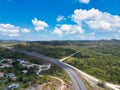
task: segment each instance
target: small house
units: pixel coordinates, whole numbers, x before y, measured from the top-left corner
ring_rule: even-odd
[[[22,70],[22,73],[26,74],[28,71],[29,70]]]
[[[17,60],[20,64],[24,64],[22,63],[26,62],[22,59],[17,59]]]
[[[20,85],[18,83],[14,83],[4,88],[4,90],[14,90],[14,89],[19,87]]]
[[[7,73],[7,78],[10,77],[12,79],[16,79],[16,77],[14,73],[9,73],[8,75]]]

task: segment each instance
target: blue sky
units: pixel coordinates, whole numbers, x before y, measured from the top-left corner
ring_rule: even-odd
[[[120,24],[119,26],[120,20],[120,0],[0,0],[0,40],[51,40],[89,40],[110,39],[120,39]]]

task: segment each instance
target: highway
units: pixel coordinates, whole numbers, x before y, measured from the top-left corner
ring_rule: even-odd
[[[59,60],[46,56],[45,56],[41,54],[39,54],[35,52],[29,52],[25,51],[22,53],[33,56],[34,57],[46,60],[55,64],[59,66],[66,71],[70,78],[71,78],[72,84],[74,88],[74,90],[87,90],[84,84],[75,71],[70,67],[61,62],[59,62]]]
[[[43,59],[47,61],[57,65],[66,71],[66,72],[69,76],[72,82],[73,88],[75,90],[87,90],[87,89],[83,82],[78,75],[72,68],[61,62],[58,61],[60,60],[52,58],[38,53],[34,52],[23,51],[17,50],[10,48],[5,47],[7,48],[7,49],[21,53],[22,53],[38,58]]]

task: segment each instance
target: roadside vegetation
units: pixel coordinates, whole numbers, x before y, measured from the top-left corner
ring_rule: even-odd
[[[51,65],[53,66],[49,69],[51,70],[41,72],[42,75],[48,75],[58,77],[62,79],[62,81],[63,79],[65,83],[69,85],[71,85],[71,82],[69,77],[64,70],[63,70],[57,66],[55,65]]]
[[[3,59],[11,59],[15,62],[12,63],[12,67],[6,68],[8,67],[4,68],[0,68],[0,72],[4,73],[4,76],[2,77],[0,77],[0,90],[2,90],[6,87],[12,84],[13,83],[18,83],[21,85],[16,89],[14,90],[22,90],[20,89],[24,90],[22,89],[27,88],[33,85],[46,83],[51,81],[52,83],[52,78],[51,80],[50,76],[55,76],[60,78],[64,80],[65,80],[66,83],[69,84],[70,80],[66,73],[61,69],[58,67],[54,65],[52,65],[51,69],[44,72],[43,70],[40,74],[43,76],[40,77],[36,74],[37,68],[33,67],[28,68],[23,66],[22,65],[18,63],[17,59],[22,59],[32,63],[43,65],[41,64],[47,64],[49,63],[44,60],[42,60],[29,56],[27,56],[27,55],[15,52],[11,52],[11,51],[2,47],[0,47],[0,62]],[[8,77],[7,78],[7,74],[10,74],[8,73],[13,73],[16,77],[16,79],[14,80]],[[26,70],[28,71],[27,73],[23,73],[22,70]]]
[[[85,45],[86,46],[78,46],[79,48],[80,53],[79,53],[65,61],[66,62],[70,64],[87,73],[94,76],[99,79],[103,81],[106,81],[111,82],[116,84],[120,84],[120,41],[101,41],[97,42],[89,42],[89,46],[87,42]]]
[[[43,54],[47,56],[53,57],[59,59],[60,59],[69,55],[70,55],[70,54],[75,52],[76,51],[68,48],[64,48],[60,46],[62,45],[66,45],[66,43],[63,44],[58,42],[52,42],[54,43],[50,42],[26,42],[28,43],[21,44],[17,44],[12,48],[15,48],[21,50],[22,49],[28,51],[32,51],[37,52]]]
[[[120,40],[101,40],[99,41],[58,41],[42,42],[26,42],[23,44],[19,44],[19,43],[14,46],[14,48],[27,50],[30,51],[35,51],[52,57],[57,58],[62,58],[71,54],[77,51],[80,51],[80,53],[79,53],[74,56],[70,58],[66,61],[65,62],[70,64],[85,72],[98,78],[103,81],[106,81],[111,82],[116,84],[120,84]]]

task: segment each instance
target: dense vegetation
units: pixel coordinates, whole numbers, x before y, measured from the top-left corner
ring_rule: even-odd
[[[40,42],[33,42],[35,43],[29,42],[26,44],[21,44],[23,45],[19,44],[15,45],[15,47],[13,47],[21,50],[22,49],[29,51],[35,51],[39,53],[41,53],[48,56],[58,58],[58,59],[66,56],[71,55],[69,54],[76,52],[74,50],[67,48],[60,47],[58,44],[60,43],[55,44],[57,43],[54,44],[56,45],[53,45],[53,42],[51,45],[49,41],[48,45],[44,42],[38,43]],[[62,45],[61,43],[60,45]]]
[[[114,83],[119,84],[120,84],[120,41],[101,41],[97,42],[90,42],[88,46],[87,42],[85,46],[78,46],[80,51],[80,53],[75,55],[75,56],[67,60],[66,62],[80,69],[81,70],[85,71],[85,72],[90,74],[102,80],[103,80]]]
[[[27,56],[27,55],[15,52],[11,52],[11,51],[2,47],[0,47],[0,60],[4,59],[4,58],[8,59],[12,59],[15,61],[12,63],[13,67],[5,68],[1,69],[3,68],[0,68],[0,72],[6,73],[5,74],[5,76],[4,77],[0,77],[0,90],[2,90],[7,86],[13,83],[19,83],[20,85],[21,86],[17,89],[15,90],[21,90],[21,88],[25,88],[30,86],[30,82],[32,86],[33,85],[36,84],[40,84],[50,81],[52,81],[50,77],[51,75],[54,76],[61,78],[67,82],[68,84],[70,80],[67,75],[63,70],[56,66],[52,65],[51,69],[48,72],[46,71],[41,72],[41,75],[43,75],[42,77],[38,77],[38,75],[36,75],[36,72],[37,68],[27,68],[21,65],[17,62],[17,59],[23,59],[32,63],[40,64],[40,65],[48,63],[43,60],[38,59],[30,56]],[[9,73],[14,73],[17,78],[16,80],[11,80],[10,77],[7,81],[6,79],[6,75]],[[23,70],[28,70],[28,72],[29,73],[25,74],[21,72]],[[61,74],[62,72],[62,76]]]
[[[80,51],[80,53],[69,59],[66,62],[88,73],[100,79],[114,83],[119,84],[120,84],[120,40],[102,40],[98,41],[60,41],[42,42],[28,42],[23,45],[24,44],[18,44],[14,47],[17,48],[23,49],[31,51],[36,51],[41,53],[47,55],[57,58],[61,58],[71,54],[72,53],[76,51]]]

